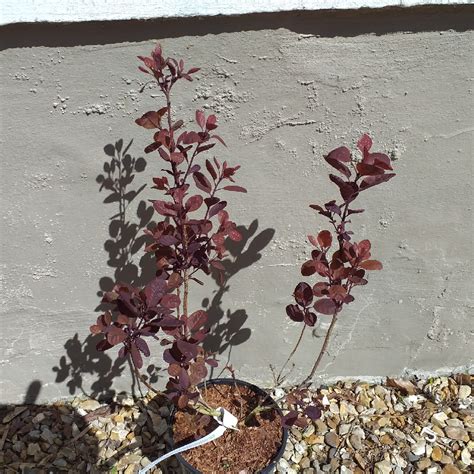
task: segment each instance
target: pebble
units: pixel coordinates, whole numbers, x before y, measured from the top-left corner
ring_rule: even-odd
[[[341,435],[342,436],[346,434],[350,431],[351,425],[349,424],[341,424],[339,427],[339,431],[338,429],[339,435]]]
[[[290,459],[294,462],[294,463],[299,464],[299,463],[303,457],[304,456],[300,453],[296,451],[294,451]]]
[[[39,444],[35,443],[30,443],[27,448],[27,454],[30,456],[35,456],[35,454],[41,453],[41,449]]]
[[[421,456],[425,454],[426,450],[426,443],[424,440],[420,440],[412,446],[411,452],[416,456]]]
[[[86,411],[93,411],[99,408],[101,405],[98,401],[91,399],[87,399],[78,404],[78,407]]]
[[[59,458],[60,459],[56,459],[53,463],[53,465],[59,468],[63,468],[67,466],[68,463],[67,462],[65,459]]]
[[[423,471],[430,467],[431,465],[431,460],[428,458],[424,458],[417,462],[417,468],[422,471]]]
[[[445,433],[448,438],[455,440],[459,440],[468,441],[469,437],[466,430],[457,426],[447,426],[444,430]]]
[[[446,421],[448,420],[448,415],[445,415],[447,414],[443,412],[439,412],[434,414],[433,414],[431,418],[431,423],[443,429],[446,425]]]
[[[470,386],[466,385],[461,385],[459,388],[458,394],[458,398],[462,400],[464,400],[468,398],[471,394],[472,389],[471,388]]]
[[[446,424],[449,426],[454,427],[458,427],[463,428],[464,426],[461,420],[460,420],[456,418],[453,418],[448,420],[447,419]]]
[[[46,415],[44,413],[40,412],[39,414],[34,417],[33,416],[32,423],[36,425],[37,424],[41,423],[42,421],[46,419]]]
[[[314,424],[311,424],[307,426],[303,433],[303,437],[306,438],[307,438],[313,435],[314,434],[316,429]]]
[[[42,439],[50,444],[51,444],[54,442],[55,436],[48,428],[45,428],[42,432],[40,436]]]
[[[307,457],[303,457],[300,462],[299,465],[300,468],[306,469],[310,468],[311,464],[311,460]]]
[[[349,439],[350,443],[355,450],[361,450],[362,448],[362,440],[360,436],[355,434],[352,434]]]
[[[307,450],[307,448],[304,442],[302,443],[296,443],[295,446],[295,450],[300,454],[305,454]]]
[[[393,466],[392,465],[389,461],[384,460],[376,463],[374,469],[374,474],[390,474],[392,471]]]
[[[328,428],[326,424],[323,420],[319,419],[315,422],[316,431],[320,434],[325,434],[328,430]]]
[[[444,454],[443,455],[440,461],[442,465],[452,464],[453,462],[452,458]]]
[[[2,424],[7,424],[16,417],[20,414],[27,410],[27,406],[17,406],[19,407],[14,407],[13,411],[12,411],[5,416],[2,421]]]
[[[339,436],[334,432],[332,430],[325,435],[325,440],[326,444],[332,447],[338,447],[340,440]]]
[[[326,401],[322,417],[303,429],[293,427],[283,457],[277,465],[277,472],[289,474],[297,473],[314,474],[321,472],[337,472],[341,474],[373,472],[380,474],[413,472],[455,474],[468,471],[472,463],[471,453],[474,448],[474,442],[469,440],[469,433],[474,430],[474,419],[468,410],[471,403],[471,377],[462,375],[462,384],[458,385],[455,377],[442,377],[411,382],[415,394],[406,395],[398,388],[360,382],[345,382],[323,388],[315,394]],[[37,466],[40,461],[47,458],[49,470],[71,472],[101,472],[101,463],[113,457],[118,474],[135,474],[158,455],[165,452],[169,434],[167,422],[169,406],[158,406],[151,396],[136,401],[127,394],[116,395],[116,409],[107,411],[108,405],[83,397],[45,407],[7,407],[1,423],[10,426],[0,457],[0,466],[7,464],[16,472],[29,472],[20,466]],[[89,432],[83,432],[85,424],[79,415],[88,415],[102,406],[105,410],[99,414],[93,413]],[[431,429],[437,438],[430,440],[424,428]],[[0,424],[0,440],[5,428]],[[80,437],[68,446],[73,437]]]
[[[447,464],[442,470],[442,474],[461,474],[461,471],[456,467],[452,464]]]
[[[433,461],[437,462],[441,461],[442,457],[443,457],[443,453],[440,447],[438,446],[434,446],[432,451],[431,453],[431,457],[433,460]]]
[[[168,429],[168,425],[165,419],[160,419],[160,421],[156,424],[153,425],[154,430],[157,435],[158,436],[162,436]]]
[[[464,448],[461,452],[461,460],[466,466],[470,466],[471,464],[471,455],[468,449],[466,448]]]

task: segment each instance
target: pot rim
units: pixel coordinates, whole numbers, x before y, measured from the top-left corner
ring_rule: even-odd
[[[198,388],[203,388],[207,385],[229,385],[235,383],[249,388],[259,395],[264,395],[274,403],[277,414],[281,417],[284,415],[281,409],[270,395],[266,391],[251,383],[239,379],[227,378],[214,378],[198,384]],[[270,461],[271,462],[258,473],[263,474],[269,473],[271,469],[275,467],[277,463],[282,456],[285,450],[288,438],[288,429],[282,425],[282,436],[279,449],[278,450]],[[181,464],[190,472],[194,474],[202,474],[202,473],[186,461],[180,454],[176,454],[175,456]],[[174,446],[173,434],[174,416],[176,409],[174,406],[170,415],[171,447],[173,450]]]

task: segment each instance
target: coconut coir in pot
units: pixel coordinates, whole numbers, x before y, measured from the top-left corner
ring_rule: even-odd
[[[228,430],[219,438],[215,441],[193,449],[182,454],[183,458],[191,465],[204,474],[229,473],[249,474],[258,472],[268,466],[280,448],[283,432],[279,417],[274,409],[259,413],[248,422],[244,423],[247,417],[257,405],[268,406],[271,400],[255,393],[249,387],[236,385],[210,385],[201,391],[203,398],[209,406],[214,408],[223,407],[239,419],[239,431]],[[173,437],[176,445],[182,445],[195,440],[199,427],[196,421],[203,417],[189,409],[176,412],[173,428]],[[216,429],[217,424],[212,418],[199,432],[198,438]]]

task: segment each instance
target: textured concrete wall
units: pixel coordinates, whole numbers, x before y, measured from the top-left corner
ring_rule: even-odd
[[[158,37],[169,54],[183,57],[188,64],[203,67],[198,80],[178,87],[175,103],[182,118],[191,119],[190,109],[201,107],[217,113],[228,149],[219,149],[219,157],[242,165],[239,181],[249,189],[248,195],[235,195],[230,209],[236,221],[248,227],[245,247],[230,268],[229,292],[218,291],[214,282],[194,290],[193,307],[210,307],[217,335],[208,342],[208,348],[223,351],[222,360],[231,359],[240,376],[264,384],[271,382],[270,363],[281,365],[297,335],[297,328],[287,320],[283,310],[299,277],[299,267],[310,252],[305,236],[318,231],[324,223],[308,207],[309,202],[324,202],[334,194],[322,154],[343,143],[352,146],[362,132],[371,131],[378,149],[392,154],[398,176],[388,184],[375,189],[360,199],[367,212],[358,217],[356,227],[360,237],[373,239],[374,254],[385,263],[385,271],[372,274],[368,286],[356,291],[356,302],[345,310],[320,371],[321,378],[394,375],[412,371],[445,371],[473,364],[473,310],[472,259],[473,255],[472,184],[472,32],[466,22],[472,12],[465,6],[458,9],[328,14],[296,14],[253,16],[209,21],[122,23],[49,27],[45,25],[9,27],[2,30],[1,75],[2,138],[1,185],[1,285],[0,388],[2,401],[21,401],[31,381],[41,381],[40,401],[92,389],[95,394],[129,386],[128,369],[96,354],[87,335],[99,301],[98,292],[109,288],[115,276],[138,282],[141,278],[140,230],[150,219],[147,200],[157,195],[148,185],[160,162],[141,153],[150,136],[132,121],[156,104],[155,91],[138,92],[144,77],[136,70],[138,54],[148,53]],[[136,162],[126,158],[123,167],[135,176],[126,191],[140,191],[120,216],[120,203],[100,183],[119,139]],[[309,336],[296,360],[295,377],[308,371],[322,339],[325,321],[313,337]]]

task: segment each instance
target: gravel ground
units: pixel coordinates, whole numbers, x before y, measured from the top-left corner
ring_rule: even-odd
[[[305,429],[293,429],[283,458],[278,465],[277,472],[310,474],[321,472],[356,473],[373,472],[379,474],[415,472],[448,474],[473,471],[471,455],[474,449],[474,427],[472,385],[474,377],[464,374],[415,381],[387,379],[386,383],[378,385],[356,382],[338,384],[318,390],[326,407],[322,418]],[[0,406],[0,473],[87,472],[96,473],[103,472],[133,474],[165,451],[167,442],[169,407],[148,395],[135,401],[129,395],[117,395],[113,403],[103,404],[89,398],[77,398],[44,406]],[[174,458],[169,463],[151,472],[180,473]],[[277,389],[276,398],[282,394]]]

